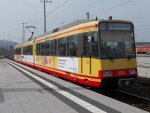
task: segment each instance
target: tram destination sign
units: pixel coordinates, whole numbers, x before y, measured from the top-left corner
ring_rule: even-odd
[[[131,30],[131,24],[127,23],[109,23],[108,26],[109,26],[109,30]]]

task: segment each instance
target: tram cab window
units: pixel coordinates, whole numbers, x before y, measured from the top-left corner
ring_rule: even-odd
[[[66,38],[62,38],[58,39],[58,55],[62,56],[66,56]]]
[[[67,39],[67,56],[77,56],[77,36],[75,35],[71,36],[70,35]]]
[[[100,31],[101,42],[102,42],[100,46],[101,46],[102,50],[101,48],[101,58],[107,59],[110,58],[131,58],[135,57],[135,47],[134,32],[133,25],[130,23],[101,23],[103,24],[105,24],[107,27],[108,28],[104,31],[102,28]],[[100,25],[101,28],[101,24]]]

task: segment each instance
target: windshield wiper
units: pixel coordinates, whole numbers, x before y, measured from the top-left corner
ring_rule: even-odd
[[[103,46],[104,42],[102,41],[101,45],[101,49],[102,53],[106,55],[108,59],[111,59],[109,60],[113,61],[113,59],[109,53],[106,49],[106,47],[104,50],[104,44]],[[110,50],[110,52],[111,52],[111,51]]]
[[[112,61],[113,61],[113,56],[112,58],[108,52],[105,52],[108,58]]]
[[[103,54],[104,53],[107,57],[109,59],[112,61],[113,61],[113,59],[110,55],[108,51],[104,51],[103,47],[101,49]]]

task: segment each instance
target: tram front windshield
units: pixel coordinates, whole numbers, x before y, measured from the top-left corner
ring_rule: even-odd
[[[132,24],[128,23],[102,23],[100,24],[100,28],[101,46],[101,56],[103,59],[114,58],[131,58],[135,57],[135,48],[134,43],[135,45],[134,36],[133,28]]]

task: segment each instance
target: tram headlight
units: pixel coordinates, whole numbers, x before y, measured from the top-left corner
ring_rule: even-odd
[[[112,72],[110,71],[106,71],[108,72],[103,72],[103,77],[108,77],[112,76]]]
[[[130,69],[130,75],[132,75],[136,74],[136,69]]]

